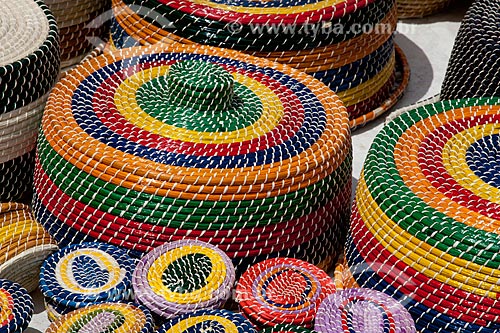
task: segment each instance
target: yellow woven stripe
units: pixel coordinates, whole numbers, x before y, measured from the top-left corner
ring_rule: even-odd
[[[224,327],[224,333],[238,333],[238,327],[234,323],[227,319],[222,317],[211,315],[202,316],[187,318],[172,326],[166,333],[178,333],[186,331],[191,327],[203,322],[208,321],[212,321],[216,322],[220,324]]]
[[[309,11],[314,11],[318,10],[327,9],[340,3],[347,2],[344,0],[329,0],[319,1],[316,3],[305,5],[296,6],[288,7],[272,7],[251,7],[233,6],[215,3],[209,0],[190,0],[195,4],[207,6],[213,8],[229,11],[241,13],[255,14],[259,15],[270,14],[297,14]]]

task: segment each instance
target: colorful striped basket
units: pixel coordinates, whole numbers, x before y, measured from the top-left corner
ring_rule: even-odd
[[[315,333],[315,331],[313,331],[304,327],[294,325],[284,324],[280,324],[273,327],[268,327],[261,331],[263,333]]]
[[[31,320],[34,310],[34,305],[32,299],[27,290],[17,283],[4,279],[0,279],[0,333],[22,333],[28,326]]]
[[[403,114],[388,124],[376,137],[369,151],[357,188],[346,252],[347,261],[355,279],[360,286],[383,291],[402,302],[412,315],[418,331],[423,333],[480,332],[498,332],[500,328],[499,278],[500,274],[499,197],[500,190],[498,149],[500,141],[500,99],[493,98],[445,101],[423,106]]]
[[[139,256],[167,242],[184,239],[195,239],[216,245],[230,257],[241,272],[254,262],[278,255],[296,257],[326,267],[335,261],[343,246],[350,213],[351,163],[351,143],[348,116],[340,101],[326,86],[306,75],[285,66],[232,51],[200,46],[176,44],[163,52],[157,47],[129,49],[91,59],[75,69],[55,87],[47,105],[38,142],[38,157],[35,174],[35,197],[33,203],[38,218],[53,237],[64,245],[86,241],[98,240],[125,248]]]
[[[215,246],[197,240],[181,240],[165,244],[148,253],[139,261],[133,275],[132,283],[136,300],[147,307],[156,314],[164,318],[169,319],[200,309],[212,309],[221,308],[231,296],[235,280],[235,269],[229,257]]]
[[[443,10],[448,7],[452,0],[397,0],[398,14],[398,18],[419,18],[430,15],[435,14]]]
[[[210,0],[206,1],[182,0],[113,0],[114,20],[111,25],[111,48],[119,48],[160,43],[168,44],[178,42],[188,44],[197,43],[237,50],[285,64],[305,72],[319,79],[337,93],[348,109],[353,127],[360,126],[377,117],[395,104],[404,92],[409,78],[409,69],[403,52],[394,46],[392,35],[396,27],[397,16],[395,0],[384,0],[248,1],[241,2]]]
[[[154,332],[154,328],[153,319],[148,309],[140,305],[124,303],[103,303],[101,304],[91,305],[71,312],[61,317],[52,323],[44,333],[94,333],[98,332],[115,333],[150,333]]]
[[[496,0],[476,0],[466,14],[461,24],[451,55],[441,91],[441,99],[446,100],[465,98],[478,98],[488,96],[500,97],[500,36],[499,32],[500,12],[500,2]]]
[[[318,306],[329,295],[335,292],[335,283],[327,273],[314,265],[297,259],[287,258],[274,258],[260,262],[253,266],[240,277],[236,289],[236,300],[240,307],[240,311],[253,323],[258,327],[263,328],[280,324],[287,324],[303,326],[312,328]]]
[[[23,200],[29,200],[32,184],[34,160],[34,151],[38,126],[39,126],[46,97],[56,80],[59,72],[59,40],[57,28],[55,21],[49,10],[41,0],[22,0],[16,1],[0,0],[0,20],[1,24],[0,43],[2,50],[0,54],[0,202]]]
[[[360,288],[337,291],[325,299],[318,308],[314,329],[319,333],[364,333],[368,332],[401,333],[416,333],[414,321],[409,313],[403,305],[384,293],[373,290]]]
[[[200,332],[236,333],[257,333],[257,332],[249,321],[245,319],[242,315],[225,310],[216,310],[200,310],[182,315],[162,325],[156,333],[177,333]]]
[[[44,297],[48,317],[52,321],[69,312],[89,305],[110,302],[126,301],[132,299],[132,275],[136,261],[128,256],[125,251],[112,245],[94,242],[78,244],[66,247],[51,255],[42,265],[40,276],[40,288]]]
[[[49,235],[38,222],[36,222],[29,207],[25,205],[16,203],[0,203],[0,278],[9,280],[20,284],[30,292],[34,291],[38,286],[40,267],[45,259],[52,253],[58,249],[57,245]]]
[[[54,15],[58,25],[61,40],[60,44],[61,54],[61,66],[63,70],[80,62],[94,47],[93,42],[97,39],[105,38],[109,33],[109,27],[105,20],[99,18],[105,11],[110,10],[111,4],[109,0],[44,0]]]

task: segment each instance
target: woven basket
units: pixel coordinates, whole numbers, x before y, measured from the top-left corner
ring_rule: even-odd
[[[418,331],[423,333],[438,332],[497,332],[500,328],[499,323],[500,305],[498,301],[500,268],[499,225],[499,190],[497,149],[499,142],[500,100],[491,98],[448,101],[426,105],[403,114],[389,123],[376,137],[369,152],[357,188],[346,252],[346,256],[351,272],[359,285],[383,291],[403,302],[412,315]]]
[[[276,258],[263,261],[253,266],[240,277],[236,289],[236,299],[243,314],[258,327],[262,328],[279,324],[287,324],[312,327],[318,305],[329,295],[335,292],[335,285],[333,280],[328,276],[326,272],[313,265],[300,260],[287,258]]]
[[[437,13],[443,10],[450,4],[451,0],[397,0],[398,12],[398,18],[419,18]]]
[[[347,114],[337,97],[324,85],[304,74],[284,66],[235,52],[197,46],[191,47],[178,44],[168,49],[168,53],[159,53],[159,48],[131,49],[91,59],[69,73],[54,89],[46,108],[38,144],[34,206],[38,219],[62,245],[97,239],[131,250],[134,255],[139,255],[167,242],[188,238],[211,243],[224,251],[241,271],[255,262],[275,255],[296,257],[327,266],[338,256],[343,243],[349,208],[351,177],[351,144]]]
[[[34,310],[34,305],[31,297],[26,290],[20,285],[14,282],[0,278],[0,316],[3,320],[0,324],[0,332],[13,333],[22,333],[28,326],[31,320]]]
[[[60,46],[61,52],[61,66],[64,71],[69,67],[79,63],[96,45],[91,44],[95,38],[101,39],[108,35],[109,28],[107,23],[99,24],[93,24],[95,19],[110,9],[110,0],[70,0],[50,1],[46,2],[56,19],[60,30],[61,42]]]
[[[498,22],[500,21],[500,3],[495,0],[476,0],[466,14],[458,33],[452,52],[441,91],[442,100],[491,96],[500,97],[500,38]]]
[[[14,203],[4,203],[0,205],[0,234],[2,238],[0,242],[0,278],[10,280],[20,284],[30,292],[36,289],[38,285],[38,278],[41,264],[51,253],[57,250],[57,246],[48,233],[35,221],[29,208],[25,205]]]
[[[273,327],[269,327],[261,331],[263,333],[312,333],[315,331],[312,331],[306,328],[300,326],[284,324],[280,324]]]
[[[362,332],[382,332],[405,333],[416,333],[415,325],[411,316],[404,306],[384,293],[367,289],[348,289],[339,291],[327,297],[321,304],[318,309],[314,327],[315,331],[319,333],[339,333]]]
[[[132,273],[135,267],[135,261],[128,256],[125,251],[111,245],[100,243],[83,243],[64,248],[53,254],[43,263],[40,275],[40,288],[45,299],[49,319],[52,320],[76,309],[95,304],[110,302],[126,301],[132,298]]]
[[[0,20],[1,24],[0,43],[2,50],[0,57],[0,190],[0,201],[14,201],[29,200],[32,186],[33,163],[33,151],[44,103],[45,97],[56,81],[59,69],[59,40],[56,23],[48,8],[40,0],[22,0],[14,2],[4,1],[0,2]]]
[[[61,317],[52,323],[44,333],[65,333],[102,332],[150,333],[154,332],[153,319],[148,309],[142,306],[123,303],[103,303],[89,306],[73,311]]]
[[[255,333],[257,332],[249,321],[245,319],[242,315],[225,310],[199,310],[197,311],[182,315],[172,320],[168,321],[160,327],[157,333],[174,333],[211,331],[223,333]]]
[[[230,297],[235,280],[235,270],[230,258],[216,247],[203,242],[191,240],[181,240],[158,247],[144,256],[139,262],[134,272],[132,282],[136,300],[161,317],[168,319],[200,309],[212,309],[221,308]]]
[[[237,4],[214,1],[198,2],[189,0],[181,1],[155,0],[113,0],[114,19],[111,24],[111,48],[119,48],[160,43],[169,44],[176,42],[188,44],[194,43],[205,44],[239,50],[285,64],[310,74],[322,81],[338,94],[347,106],[352,106],[351,120],[353,128],[364,124],[389,109],[402,95],[408,83],[409,68],[400,50],[394,60],[394,45],[391,37],[396,25],[397,18],[395,2],[391,0],[363,1],[351,0],[319,1],[312,3],[303,1],[295,2],[286,1],[246,2]],[[394,80],[395,71],[405,75],[404,79]],[[379,92],[378,99],[372,98]]]
[[[334,272],[334,279],[335,285],[337,290],[341,290],[355,288],[359,288],[359,286],[356,282],[350,271],[347,263],[344,258],[341,262],[336,264]]]

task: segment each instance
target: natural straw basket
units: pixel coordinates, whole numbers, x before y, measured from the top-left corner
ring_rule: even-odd
[[[341,251],[350,208],[351,164],[351,142],[347,113],[339,100],[326,86],[306,75],[285,66],[228,50],[177,44],[165,50],[157,47],[124,50],[89,60],[66,75],[53,91],[46,108],[38,144],[34,205],[38,219],[62,245],[96,239],[126,248],[139,255],[165,243],[186,238],[195,239],[216,245],[227,254],[241,271],[254,262],[278,255],[296,257],[328,267]]]
[[[339,291],[327,297],[321,304],[318,309],[314,327],[316,332],[324,333],[376,332],[403,333],[416,333],[414,321],[403,305],[384,293],[368,289],[359,288]]]
[[[127,255],[125,251],[111,245],[100,243],[83,243],[63,248],[46,259],[42,266],[40,276],[40,287],[46,303],[49,319],[53,319],[79,308],[94,304],[125,301],[132,299],[132,273],[135,267],[135,261]]]
[[[197,43],[234,49],[282,63],[303,71],[321,80],[339,95],[348,108],[353,127],[361,126],[377,117],[394,105],[402,95],[408,83],[410,69],[400,49],[395,60],[392,37],[397,21],[395,0],[347,0],[327,0],[310,3],[306,1],[286,1],[246,2],[234,3],[215,1],[198,2],[190,0],[177,1],[161,0],[113,0],[114,19],[111,25],[111,48],[119,48],[160,43],[169,44],[177,42],[188,44]],[[403,75],[404,79],[394,80],[395,71]]]
[[[225,310],[199,310],[178,317],[172,320],[168,321],[160,327],[157,333],[178,333],[199,332],[203,330],[210,331],[214,331],[224,333],[257,333],[257,332],[249,321],[245,319],[242,315]]]
[[[31,320],[34,310],[34,305],[31,297],[26,290],[20,285],[14,282],[0,278],[0,317],[2,320],[0,323],[0,332],[11,333],[22,333],[28,326]]]
[[[500,36],[498,22],[500,22],[500,2],[495,0],[476,0],[467,12],[458,32],[449,62],[441,92],[441,100],[493,96],[500,97]]]
[[[166,319],[171,319],[182,314],[201,309],[212,309],[221,308],[231,296],[235,279],[235,270],[230,258],[216,247],[200,241],[190,240],[182,240],[163,245],[146,254],[138,263],[133,275],[132,283],[136,300],[147,307],[153,312]]]
[[[30,292],[36,289],[38,285],[38,278],[41,264],[51,253],[57,250],[57,246],[50,236],[41,225],[37,223],[32,215],[30,208],[23,204],[11,203],[1,203],[0,208],[0,278],[7,279],[19,283]]]
[[[262,328],[279,324],[289,324],[307,327],[312,327],[318,306],[329,295],[335,292],[335,285],[333,280],[328,276],[326,272],[311,264],[300,260],[288,258],[275,258],[263,261],[251,267],[240,277],[236,289],[236,300],[240,307],[240,311],[256,326]]]
[[[443,10],[450,4],[451,0],[397,0],[398,12],[398,18],[419,18],[437,13]]]
[[[73,311],[61,317],[52,323],[44,333],[66,333],[93,332],[126,333],[154,333],[153,319],[148,309],[143,306],[124,303],[103,303],[89,306]]]
[[[499,141],[500,100],[495,98],[446,101],[422,106],[403,114],[389,123],[376,137],[370,149],[359,181],[352,213],[350,233],[347,243],[346,256],[351,272],[359,285],[383,291],[402,301],[414,318],[417,330],[423,333],[440,332],[497,332],[500,328],[499,278],[500,274],[499,219],[499,161],[497,157]]]

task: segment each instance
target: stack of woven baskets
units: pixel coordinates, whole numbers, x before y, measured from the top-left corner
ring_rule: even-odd
[[[326,86],[304,74],[279,64],[227,50],[177,44],[161,54],[163,48],[129,49],[91,59],[76,69],[56,85],[47,105],[38,142],[34,205],[37,218],[62,245],[95,239],[117,245],[141,254],[167,242],[187,238],[200,240],[220,247],[242,271],[254,261],[277,255],[297,257],[325,267],[330,265],[342,248],[350,211],[351,165],[351,142],[348,117],[340,101]]]
[[[418,18],[426,16],[437,13],[446,8],[450,4],[451,0],[397,0],[398,12],[398,18]]]
[[[0,278],[10,280],[19,283],[30,292],[34,290],[38,285],[38,280],[41,264],[51,253],[57,250],[57,246],[50,236],[41,225],[37,223],[32,215],[31,210],[26,205],[14,203],[2,203],[0,206]]]
[[[63,70],[80,62],[94,46],[92,43],[94,41],[93,37],[98,38],[106,36],[109,30],[106,20],[93,21],[100,15],[110,8],[110,0],[45,0],[56,20],[59,28],[61,55],[61,66]]]
[[[402,301],[413,316],[418,331],[423,333],[482,332],[498,332],[500,328],[499,278],[500,274],[500,208],[500,162],[498,155],[500,144],[500,100],[496,98],[446,101],[423,106],[402,115],[391,122],[377,135],[369,152],[358,185],[347,246],[347,260],[354,277],[359,285],[383,291]]]
[[[496,0],[477,0],[471,6],[461,24],[447,69],[441,92],[441,99],[446,100],[490,96],[500,97],[500,35],[499,31],[500,13],[500,2]]]
[[[408,82],[409,72],[404,55],[399,48],[395,49],[392,35],[396,27],[397,14],[395,0],[371,0],[271,1],[244,1],[237,4],[229,1],[199,1],[185,0],[180,1],[162,0],[113,0],[114,21],[111,28],[112,47],[119,48],[137,45],[178,42],[204,44],[238,50],[285,64],[305,72],[322,81],[337,93],[348,109],[353,126],[361,125],[381,114],[397,102]],[[397,66],[399,75],[395,75]]]
[[[32,179],[34,159],[34,150],[37,132],[47,94],[55,82],[59,72],[59,39],[55,20],[41,0],[24,0],[16,1],[0,0],[0,20],[1,24],[0,43],[1,47],[0,58],[0,202],[21,200],[27,199],[32,186]]]

